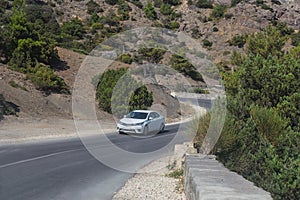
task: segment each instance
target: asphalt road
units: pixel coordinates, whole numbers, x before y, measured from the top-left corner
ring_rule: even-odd
[[[0,200],[92,200],[96,199],[100,200],[111,199],[114,192],[121,188],[125,183],[133,174],[115,169],[110,164],[124,165],[128,165],[128,169],[138,169],[151,161],[160,157],[171,153],[176,143],[181,143],[187,139],[178,130],[179,125],[166,126],[166,132],[147,138],[138,138],[127,135],[121,135],[113,133],[96,137],[98,142],[88,146],[108,155],[106,157],[112,163],[104,164],[93,156],[79,138],[49,141],[45,142],[21,144],[17,145],[0,146]],[[137,158],[127,159],[117,152],[113,152],[106,144],[108,139],[116,147],[125,151],[145,155],[141,158]],[[151,156],[147,156],[147,152],[154,152],[161,149],[166,146],[169,146],[160,152]],[[88,141],[97,141],[92,136]]]

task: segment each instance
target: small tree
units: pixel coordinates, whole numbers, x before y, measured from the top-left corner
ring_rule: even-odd
[[[156,20],[157,18],[157,14],[153,5],[149,0],[144,9],[144,11],[145,13],[147,18],[151,19],[152,20]]]
[[[152,105],[153,101],[153,99],[152,92],[148,92],[146,86],[144,85],[135,90],[133,94],[131,95],[129,103],[130,108],[129,106],[130,111],[140,109],[146,109]]]

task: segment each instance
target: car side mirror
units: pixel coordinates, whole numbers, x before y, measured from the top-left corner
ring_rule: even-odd
[[[153,117],[150,117],[147,119],[152,120],[153,120]]]

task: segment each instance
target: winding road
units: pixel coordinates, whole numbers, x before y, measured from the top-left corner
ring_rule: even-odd
[[[111,199],[114,193],[125,184],[125,182],[134,174],[117,170],[105,165],[92,156],[88,151],[79,138],[65,139],[43,142],[1,146],[0,149],[0,200],[71,200],[91,200],[96,199],[100,200]],[[178,131],[179,125],[170,125],[166,127],[165,132],[151,137],[143,138],[139,138],[126,135],[120,135],[116,133],[112,133],[106,134],[100,137],[108,139],[116,146],[126,151],[142,154],[155,151],[167,145],[170,147],[164,151],[165,156],[169,154],[173,151],[175,144],[184,142],[188,138],[182,137]],[[138,169],[155,159],[164,156],[163,154],[158,154],[137,160],[127,160],[117,153],[111,152],[105,143],[100,141],[97,147],[99,150],[109,154],[109,159],[113,162],[118,162],[122,161],[130,165],[131,168]],[[90,141],[93,141],[93,136],[90,136]],[[99,142],[99,135],[97,139]]]
[[[111,199],[114,193],[119,190],[134,173],[136,171],[152,161],[164,156],[171,155],[175,145],[191,140],[193,136],[184,133],[191,125],[187,123],[167,125],[164,132],[150,137],[141,138],[113,133],[104,134],[82,138],[60,139],[21,144],[9,145],[0,146],[0,200],[102,200]],[[190,99],[181,99],[190,103],[200,105],[210,110],[212,102],[208,100],[198,99],[196,103]],[[129,152],[139,157],[131,156],[127,157],[120,153],[120,148],[122,152]],[[103,156],[97,157],[97,153]]]

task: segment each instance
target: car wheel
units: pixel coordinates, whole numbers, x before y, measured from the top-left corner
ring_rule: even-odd
[[[149,131],[149,130],[148,126],[145,126],[144,130],[143,134],[144,132],[144,135],[148,135]]]
[[[159,133],[162,133],[164,131],[165,125],[166,124],[161,124]]]

